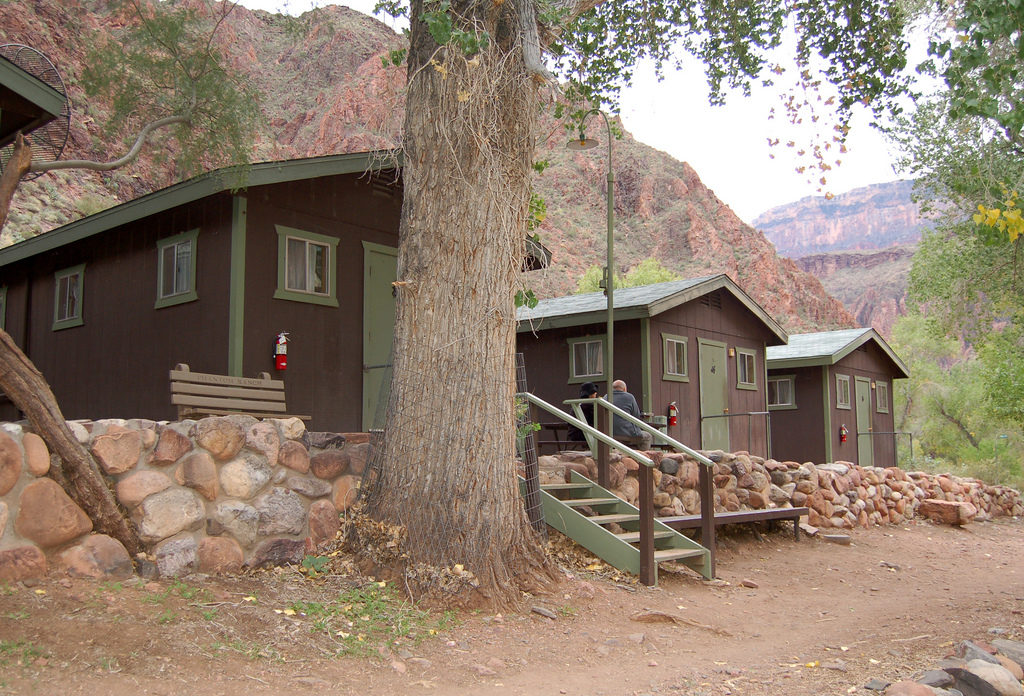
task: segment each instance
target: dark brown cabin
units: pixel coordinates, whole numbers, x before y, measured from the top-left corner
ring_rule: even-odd
[[[894,432],[893,380],[910,377],[907,367],[875,330],[859,328],[854,329],[791,335],[788,345],[769,347],[768,352],[768,407],[771,412],[772,453],[775,458],[796,461],[827,462],[846,461],[865,466],[896,466],[898,434]]]
[[[769,455],[765,355],[766,346],[784,344],[788,338],[783,328],[726,275],[710,276],[617,290],[614,294],[614,378],[624,380],[646,414],[665,416],[672,401],[678,406],[678,424],[668,428],[667,434],[694,449],[744,451],[762,455]],[[602,358],[606,352],[607,298],[599,292],[543,300],[533,309],[520,308],[517,347],[523,353],[529,391],[557,406],[566,399],[577,398],[579,385],[587,381],[597,382],[603,395],[606,381]]]
[[[168,371],[178,363],[187,363],[193,371],[239,376],[274,373],[273,344],[278,332],[289,333],[288,370],[273,376],[285,379],[288,412],[313,415],[310,429],[357,432],[373,417],[393,334],[393,283],[402,194],[401,179],[393,165],[384,168],[368,153],[251,165],[241,191],[226,172],[212,172],[80,220],[0,251],[0,323],[48,379],[66,418],[140,417],[161,420],[176,417],[169,395]],[[3,404],[0,419],[18,418],[11,403]]]

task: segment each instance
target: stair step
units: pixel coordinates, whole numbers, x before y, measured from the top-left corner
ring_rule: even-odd
[[[562,500],[561,502],[567,506],[572,507],[610,504],[622,502],[621,498],[613,497],[609,498],[605,497],[599,498],[583,498]]]
[[[625,513],[623,514],[616,514],[598,515],[587,517],[587,519],[597,524],[605,524],[639,520],[639,515]]]
[[[655,562],[662,562],[695,557],[703,555],[706,551],[703,549],[664,549],[654,551],[654,558]]]
[[[615,535],[620,539],[628,543],[638,543],[640,538],[640,532],[636,531],[617,534]],[[656,531],[653,533],[654,539],[669,538],[675,535],[676,533],[672,531]]]
[[[551,483],[547,484],[541,484],[541,489],[546,491],[555,490],[574,490],[587,489],[591,488],[592,484],[580,483]]]

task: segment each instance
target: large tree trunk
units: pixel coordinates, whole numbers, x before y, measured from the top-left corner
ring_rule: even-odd
[[[491,35],[490,47],[468,58],[452,48],[438,48],[420,21],[413,21],[409,62],[409,83],[404,131],[404,195],[399,248],[393,382],[383,443],[375,461],[380,473],[366,492],[371,517],[406,528],[409,561],[440,568],[462,565],[475,575],[486,601],[497,607],[513,603],[520,590],[546,584],[554,577],[539,542],[526,517],[515,477],[514,364],[515,332],[514,285],[523,257],[537,110],[537,88],[525,68],[513,1],[477,4],[500,16],[475,18]],[[421,16],[421,2],[412,3],[412,18]]]
[[[118,507],[114,497],[106,485],[93,458],[71,433],[60,411],[56,400],[45,379],[5,331],[0,330],[0,387],[18,409],[25,413],[33,428],[46,442],[59,459],[60,469],[51,470],[51,475],[86,513],[93,522],[95,531],[106,534],[120,541],[132,556],[143,550],[137,534]]]

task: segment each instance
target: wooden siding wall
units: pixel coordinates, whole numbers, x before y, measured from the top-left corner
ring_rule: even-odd
[[[170,404],[167,371],[180,361],[188,361],[195,371],[222,371],[227,335],[227,296],[230,237],[230,197],[214,196],[22,261],[3,268],[3,283],[9,285],[6,328],[48,381],[66,418],[171,418],[176,413]],[[196,284],[199,301],[154,310],[157,294],[157,240],[196,228],[203,230],[197,242]],[[82,325],[53,332],[55,283],[54,272],[84,263]],[[11,405],[0,408],[0,418],[13,419],[19,416]]]
[[[830,420],[827,436],[831,443],[832,461],[847,461],[859,464],[857,444],[858,431],[894,432],[894,412],[893,407],[894,379],[888,358],[873,342],[869,342],[827,369],[827,383],[822,385],[822,365],[772,370],[771,375],[796,374],[796,410],[773,410],[771,416],[773,455],[776,459],[821,463],[826,460],[826,432],[823,389],[828,389],[828,412]],[[889,413],[878,413],[877,408],[877,389],[870,390],[870,424],[859,424],[857,418],[855,380],[858,376],[889,383]],[[864,435],[872,438],[874,466],[896,466],[897,452],[893,435]],[[849,376],[851,404],[849,410],[836,407],[836,374]],[[849,432],[847,443],[840,442],[839,428],[845,424]],[[907,438],[903,437],[898,447],[908,447]]]
[[[766,410],[765,361],[765,342],[774,338],[762,322],[728,292],[720,290],[721,308],[712,303],[705,304],[699,299],[688,302],[651,318],[651,359],[652,409],[655,414],[666,415],[669,402],[675,401],[679,409],[679,424],[668,431],[670,436],[694,448],[701,447],[700,388],[697,338],[703,338],[725,343],[728,348],[740,348],[755,351],[756,390],[738,389],[736,385],[737,365],[735,356],[726,358],[729,411],[732,415]],[[765,416],[733,416],[729,418],[730,448],[734,451],[747,450],[764,457],[768,452],[768,435]],[[663,333],[687,337],[689,382],[663,380]]]
[[[306,426],[312,430],[351,432],[361,430],[362,384],[363,240],[397,248],[401,203],[401,186],[391,193],[375,189],[364,176],[351,175],[304,180],[252,189],[247,194],[246,286],[243,373],[249,375],[265,370],[273,373],[273,341],[280,330],[289,332],[288,368],[284,375],[289,411],[315,416]],[[272,298],[277,282],[278,237],[275,224],[338,238],[336,271],[339,308]]]
[[[668,403],[675,400],[679,409],[678,425],[668,430],[671,436],[694,448],[700,448],[699,383],[697,337],[724,342],[729,346],[751,349],[756,353],[757,390],[736,389],[735,358],[728,358],[730,412],[737,413],[765,410],[764,345],[773,336],[761,321],[726,291],[718,291],[722,299],[721,310],[705,306],[698,299],[665,311],[649,320],[651,356],[649,393],[644,390],[641,336],[642,320],[617,321],[615,329],[615,378],[624,379],[643,410],[649,409],[656,415],[667,415]],[[517,349],[524,354],[528,384],[532,392],[553,404],[560,405],[564,399],[577,397],[579,384],[569,384],[570,357],[568,339],[605,335],[606,324],[541,330],[536,333],[520,332],[517,337]],[[687,337],[690,382],[663,381],[663,356],[661,336],[662,332]],[[768,442],[764,416],[751,418],[749,446],[754,454],[766,454]],[[748,450],[747,418],[734,416],[730,432],[732,450]],[[600,393],[604,393],[604,383],[599,382]],[[546,415],[539,415],[542,421],[551,420]]]
[[[830,408],[833,427],[831,431],[833,459],[858,463],[857,432],[867,432],[870,427],[873,432],[893,432],[894,426],[892,397],[893,391],[893,376],[890,370],[888,357],[871,341],[857,349],[829,369],[829,376],[831,388]],[[873,382],[880,380],[889,383],[889,413],[877,413],[876,389],[870,390],[870,424],[862,424],[857,421],[855,376],[870,378]],[[884,467],[896,465],[896,453],[892,434],[871,436],[873,444],[874,465]],[[835,403],[835,374],[850,375],[851,409],[837,409]],[[849,431],[848,442],[839,443],[839,426],[845,423]]]
[[[229,367],[229,315],[233,196],[225,192],[5,267],[0,284],[8,285],[6,329],[35,362],[50,383],[67,418],[141,417],[162,420],[177,417],[171,405],[167,373],[178,362],[188,363],[193,371],[227,374]],[[352,174],[257,187],[239,194],[247,200],[242,376],[273,371],[273,341],[279,331],[290,332],[288,369],[284,374],[289,412],[315,416],[307,425],[310,430],[357,431],[361,426],[362,380],[363,240],[397,248],[402,187],[389,192],[371,184],[365,176]],[[276,299],[278,242],[276,224],[338,238],[336,272],[338,308]],[[196,228],[200,230],[196,245],[197,301],[155,309],[157,278],[157,240]],[[52,332],[56,271],[85,262],[83,326]],[[0,401],[0,418],[11,420],[20,417],[11,404]]]
[[[580,383],[569,384],[570,360],[569,339],[604,336],[606,332],[606,323],[538,331],[536,335],[528,332],[517,333],[517,350],[523,353],[528,387],[531,392],[550,403],[562,407],[563,400],[578,397]],[[615,378],[624,380],[642,408],[644,400],[641,357],[641,320],[615,322],[614,366]],[[605,395],[606,383],[604,378],[597,380],[600,395]],[[538,417],[541,421],[551,421],[552,417],[541,413]]]
[[[775,370],[770,371],[769,375],[792,375],[796,378],[794,386],[796,409],[771,409],[771,426],[772,456],[778,460],[823,463],[826,457],[822,373],[822,366],[815,365],[809,367]]]

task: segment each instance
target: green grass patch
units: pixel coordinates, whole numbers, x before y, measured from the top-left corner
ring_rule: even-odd
[[[47,654],[42,649],[36,646],[32,642],[19,639],[20,640],[0,640],[0,667],[5,667],[12,664],[23,666],[29,665],[37,659],[45,656]]]
[[[368,655],[376,653],[378,647],[385,645],[414,645],[429,637],[450,629],[455,623],[454,614],[448,611],[438,615],[419,608],[399,595],[397,591],[383,583],[374,583],[367,586],[343,591],[333,601],[325,602],[293,602],[284,613],[305,619],[309,624],[311,632],[324,634],[338,645],[338,654],[355,655]]]

